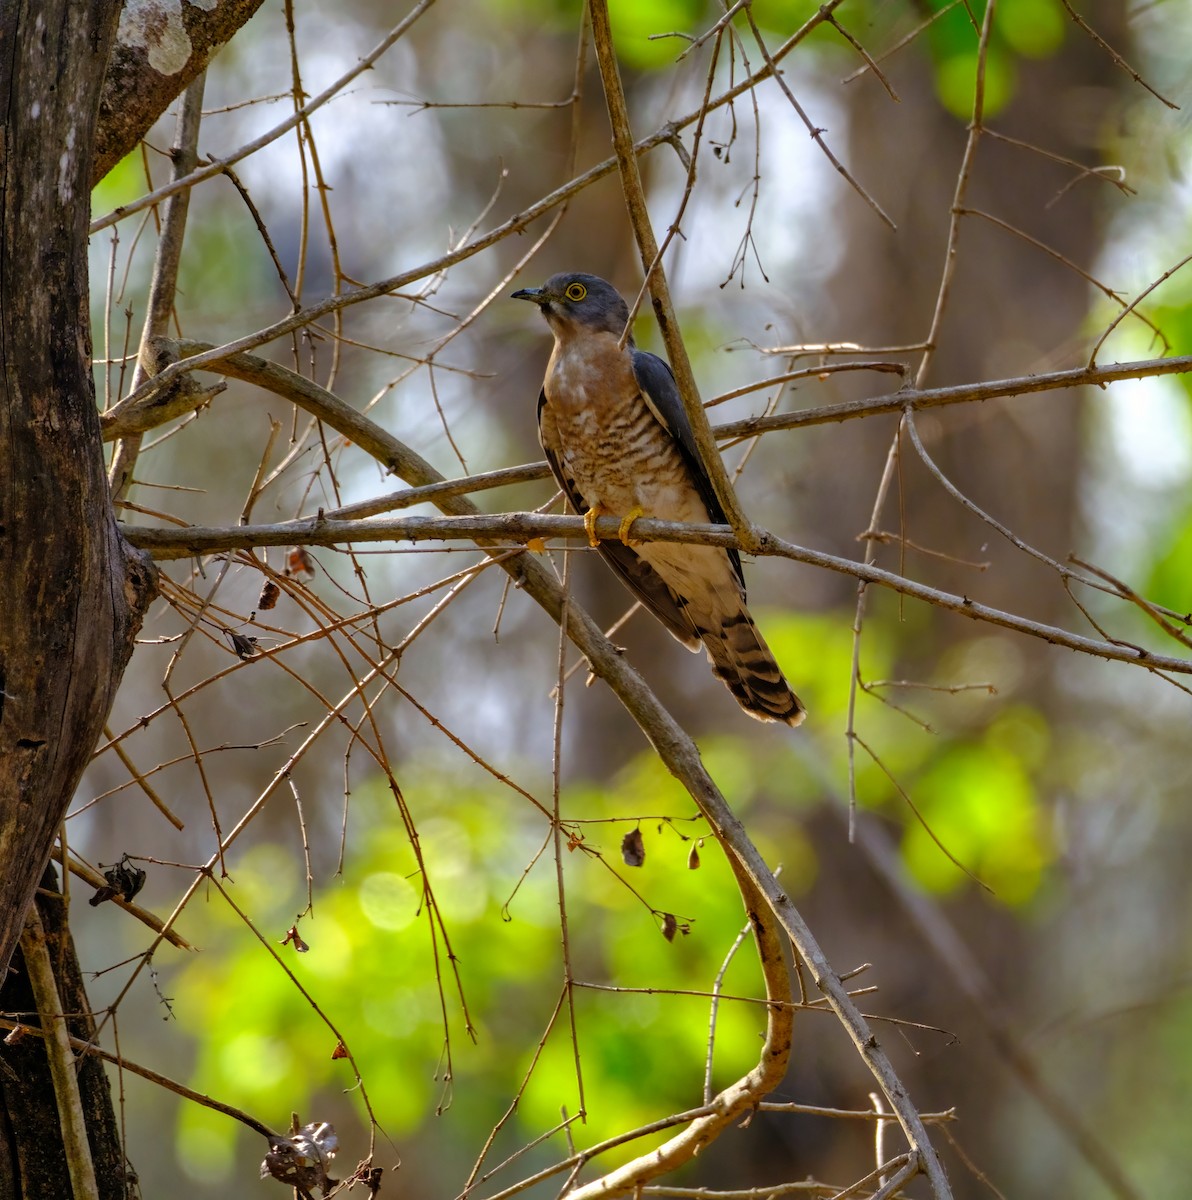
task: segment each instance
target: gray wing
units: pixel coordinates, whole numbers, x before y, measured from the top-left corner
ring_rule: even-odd
[[[693,482],[708,511],[711,523],[727,525],[727,521],[699,452],[690,423],[669,364],[656,355],[634,348],[632,354],[634,371],[651,411],[678,446]],[[730,549],[728,554],[736,575],[744,590],[744,578],[738,550]]]
[[[690,649],[697,650],[701,643],[699,633],[684,607],[652,567],[637,555],[634,550],[618,541],[601,540],[599,548],[601,554],[629,589],[657,619],[661,621],[675,638]],[[589,506],[562,464],[552,418],[544,418],[547,402],[544,389],[540,394],[537,411],[539,439],[551,469],[572,508],[581,516],[587,513]]]

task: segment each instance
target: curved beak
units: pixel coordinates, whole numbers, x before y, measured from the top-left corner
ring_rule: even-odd
[[[512,293],[510,298],[526,300],[537,304],[540,306],[548,302],[550,298],[542,288],[530,288],[526,289],[521,289]]]

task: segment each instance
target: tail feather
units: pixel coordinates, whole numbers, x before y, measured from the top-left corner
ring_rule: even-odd
[[[715,675],[724,682],[743,709],[755,719],[799,725],[806,715],[804,706],[788,684],[748,610],[741,601],[733,611],[723,614],[706,628],[701,621],[697,626]]]

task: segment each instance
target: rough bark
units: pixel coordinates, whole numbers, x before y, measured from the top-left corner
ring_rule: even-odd
[[[55,0],[35,6],[9,4],[0,9],[0,100],[4,113],[0,163],[0,864],[0,979],[8,962],[65,809],[102,729],[152,586],[153,568],[119,536],[106,487],[90,363],[87,246],[89,177],[99,92],[120,8],[116,0],[84,4]]]
[[[201,5],[174,0],[126,0],[101,95],[91,174],[93,187],[142,139],[168,106],[208,64],[211,58],[256,12],[263,0],[229,0]]]
[[[30,1032],[0,1052],[0,1196],[32,1200],[61,1200],[72,1195],[69,1166],[61,1148],[59,1102],[52,1083],[44,1038]],[[81,1110],[85,1121],[99,1200],[124,1200],[127,1193],[125,1168],[107,1074],[98,1058],[83,1056],[74,1069]],[[43,876],[44,890],[36,902],[49,954],[54,964],[57,987],[70,1036],[86,1041],[93,1037],[96,1025],[88,1012],[83,980],[67,923],[67,912],[52,867]],[[20,1020],[37,1029],[44,1024],[35,1014],[37,1007],[19,947],[9,976],[0,992],[0,1011],[20,1014]]]

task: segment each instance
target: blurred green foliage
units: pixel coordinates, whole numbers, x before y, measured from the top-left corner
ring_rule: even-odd
[[[173,981],[178,1019],[198,1040],[192,1085],[278,1123],[294,1108],[309,1114],[320,1091],[354,1087],[351,1062],[331,1057],[338,1040],[273,956],[278,957],[334,1024],[362,1069],[369,1100],[388,1134],[401,1140],[443,1105],[466,1121],[495,1122],[525,1076],[563,990],[557,885],[547,819],[487,778],[429,760],[402,765],[402,784],[446,936],[423,898],[418,864],[387,786],[378,781],[353,793],[343,878],[316,885],[312,913],[297,923],[309,953],[280,944],[305,899],[302,855],[262,842],[231,862],[230,893],[274,950],[272,956],[213,888],[204,915],[204,951]],[[573,969],[578,980],[621,991],[577,989],[575,999],[587,1118],[584,1145],[698,1102],[708,1030],[707,998],[666,994],[668,990],[708,992],[744,920],[732,875],[685,792],[651,752],[627,760],[607,785],[579,782],[565,788],[560,802],[573,846],[562,849]],[[863,690],[858,697],[859,727],[948,850],[991,885],[1000,903],[1019,904],[1032,898],[1050,858],[1033,780],[1046,758],[1047,729],[1031,710],[1010,707],[981,736],[933,736]],[[823,800],[815,759],[844,779],[852,636],[844,615],[799,616],[759,613],[778,658],[798,681],[815,722],[797,750],[784,738],[755,741],[735,732],[708,739],[701,749],[707,765],[795,897],[815,883],[816,857],[796,818]],[[519,1135],[526,1141],[581,1107],[566,1007],[559,1012],[518,1106]],[[971,885],[915,818],[882,768],[858,750],[858,798],[905,824],[905,861],[920,886],[941,892]],[[180,1111],[181,1157],[198,1176],[217,1180],[232,1162],[225,1117],[191,1104]],[[725,1083],[753,1065],[763,1018],[757,1006],[732,1001],[721,1010],[716,1045],[716,1080]],[[866,633],[864,669],[868,679],[889,674],[897,642],[879,622]],[[734,958],[722,985],[729,996],[757,996],[761,985],[750,942]],[[634,828],[642,832],[647,858],[641,870],[621,864],[619,841]],[[659,931],[663,913],[674,914],[680,931],[670,944]],[[446,1080],[444,1013],[451,1035],[451,1080]],[[550,782],[539,778],[537,794],[546,804]]]
[[[513,795],[448,774],[414,771],[407,773],[406,797],[417,818],[419,842],[450,945],[422,900],[416,861],[385,786],[366,787],[353,796],[352,825],[368,836],[350,836],[345,879],[317,888],[312,915],[298,922],[308,953],[279,945],[304,900],[302,858],[267,842],[235,861],[230,892],[296,978],[334,1022],[363,1069],[370,1101],[389,1134],[408,1132],[447,1100],[495,1120],[527,1068],[563,988],[555,875],[550,849],[518,884],[547,834],[545,818],[516,819]],[[703,831],[689,800],[656,775],[654,758],[634,759],[610,789],[578,787],[563,797],[564,812],[607,823],[569,826],[582,846],[563,851],[574,970],[578,979],[630,988],[708,987],[744,919],[727,866],[713,845],[703,846],[699,870],[688,869],[688,853]],[[353,1086],[351,1064],[330,1058],[337,1041],[286,973],[214,890],[206,913],[205,951],[177,979],[179,1020],[201,1038],[193,1085],[277,1120],[321,1089]],[[688,1107],[699,1091],[708,1013],[703,999],[579,992],[576,1000],[588,1119],[586,1138],[596,1139],[660,1115],[657,1104]],[[523,1125],[535,1133],[558,1122],[559,1103],[580,1109],[566,1013],[561,1014],[518,1112]],[[182,1110],[180,1135],[185,1162],[208,1178],[231,1163],[226,1119],[194,1105]],[[762,1020],[755,1007],[736,1005],[722,1016],[717,1049],[726,1073],[745,1068]],[[647,849],[646,868],[634,872],[621,865],[617,846],[638,811],[652,815],[641,823]],[[730,993],[757,994],[757,969],[745,951],[725,980]],[[668,945],[650,907],[675,914],[683,931]],[[472,1042],[448,956],[454,956],[476,1037]],[[450,1030],[453,1080],[444,1083],[444,1008]]]
[[[629,69],[649,72],[671,68],[688,43],[723,16],[723,8],[698,0],[610,0],[610,16],[619,59]],[[1000,0],[995,12],[984,72],[984,115],[996,116],[1015,96],[1018,59],[1045,59],[1059,52],[1069,23],[1058,0]],[[946,0],[930,0],[921,8],[936,12],[947,9],[918,41],[932,59],[938,96],[942,104],[960,119],[971,117],[978,62],[979,24],[986,9],[982,0],[959,5]],[[841,19],[873,55],[881,52],[880,36],[892,43],[910,30],[905,20],[909,10],[871,2],[868,13],[854,7]],[[800,0],[793,4],[770,0],[758,0],[750,9],[763,34],[785,37],[817,12],[819,5]],[[496,9],[521,22],[536,17],[547,27],[572,34],[577,7],[568,0],[534,0],[533,5],[511,5],[508,0],[491,0]],[[814,31],[809,42],[834,59],[855,58],[855,52],[825,23]],[[758,57],[747,19],[739,15],[733,23],[753,57]],[[916,21],[928,14],[914,12]]]
[[[1067,19],[1058,0],[998,0],[984,66],[984,116],[994,117],[1012,100],[1017,86],[1017,59],[1044,59],[1058,52],[1064,40]],[[953,6],[946,14],[932,24],[926,43],[935,66],[936,89],[942,104],[958,118],[971,117],[978,67],[978,31],[973,22],[983,20],[986,5],[978,0],[974,4]],[[946,7],[945,0],[934,0],[930,6],[936,12]]]
[[[96,214],[105,213],[140,197],[145,191],[145,169],[141,151],[137,149],[120,160],[94,188],[91,195],[92,211]]]
[[[1160,535],[1150,548],[1143,593],[1149,600],[1183,614],[1192,613],[1192,503],[1183,502],[1170,507]],[[1162,303],[1144,307],[1145,314],[1163,332],[1168,355],[1187,355],[1192,353],[1192,263],[1176,272],[1161,288]],[[1188,414],[1192,417],[1192,375],[1177,374],[1166,377],[1159,386],[1177,388]],[[1136,350],[1139,357],[1162,352],[1153,342],[1145,342]],[[1140,633],[1149,632],[1153,625],[1139,618]]]

